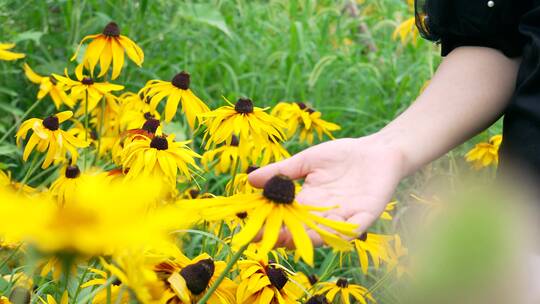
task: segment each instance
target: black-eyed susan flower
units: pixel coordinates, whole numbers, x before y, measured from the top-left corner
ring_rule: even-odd
[[[129,178],[134,178],[141,175],[157,177],[162,177],[175,184],[179,170],[184,177],[190,179],[194,170],[200,170],[195,161],[196,158],[201,158],[198,154],[189,148],[189,141],[184,141],[178,142],[174,141],[175,136],[172,134],[167,136],[163,135],[158,131],[155,135],[150,137],[142,135],[126,144],[123,150],[121,158],[124,170],[129,170],[126,176]]]
[[[176,304],[186,304],[197,303],[202,297],[210,286],[212,286],[216,280],[225,269],[226,263],[222,261],[216,261],[206,254],[202,254],[191,260],[186,257],[170,259],[159,262],[153,268],[157,275],[168,287],[164,292],[166,296],[167,303]],[[233,304],[237,303],[235,300],[236,284],[228,278],[225,278],[219,285],[208,301],[208,303],[214,303]]]
[[[50,191],[51,195],[56,198],[59,204],[62,205],[68,203],[76,197],[75,192],[78,191],[78,187],[81,182],[84,182],[84,178],[81,178],[81,171],[77,165],[69,165],[61,169],[59,177],[51,184]]]
[[[92,39],[86,49],[82,62],[93,74],[94,69],[98,62],[100,63],[100,73],[97,77],[101,77],[107,73],[112,62],[112,79],[114,80],[119,76],[124,64],[124,51],[134,63],[140,67],[144,60],[144,54],[141,48],[128,37],[120,34],[119,26],[115,22],[111,22],[106,25],[101,34],[88,35],[82,39],[75,53],[71,59],[72,61],[76,59],[81,45],[87,40]]]
[[[70,118],[74,114],[70,111],[65,111],[48,117],[44,119],[32,118],[27,120],[22,123],[16,135],[18,145],[20,145],[22,140],[26,138],[29,130],[34,131],[26,145],[23,154],[23,161],[27,160],[31,152],[35,149],[40,152],[47,151],[45,159],[41,168],[47,168],[56,159],[63,159],[68,151],[73,165],[78,159],[78,153],[77,148],[83,148],[88,146],[88,143],[77,138],[67,132],[60,129],[60,124]]]
[[[317,294],[323,295],[327,298],[328,302],[332,303],[351,304],[351,298],[354,302],[352,303],[358,303],[367,304],[369,300],[369,302],[376,303],[376,301],[370,293],[368,289],[360,285],[352,284],[345,278],[340,278],[335,282],[325,282],[319,283],[318,288]]]
[[[159,113],[151,110],[149,104],[145,102],[141,99],[139,95],[131,92],[127,92],[119,96],[119,104],[120,102],[119,111],[120,118],[119,116],[120,127],[121,131],[136,129],[140,129],[147,121],[152,119],[159,121],[161,117]],[[155,133],[155,129],[154,131],[151,133]]]
[[[282,160],[291,156],[287,150],[282,146],[282,142],[276,139],[274,140],[270,140],[264,145],[257,146],[253,147],[252,152],[252,158],[254,162],[257,161],[262,167],[270,163],[275,162]]]
[[[15,47],[15,43],[0,43],[0,60],[9,61],[20,59],[25,57],[25,54],[20,53],[16,53],[9,50]]]
[[[492,165],[497,167],[499,160],[498,150],[502,142],[502,135],[496,135],[492,136],[488,142],[483,142],[478,144],[465,155],[466,161],[471,163],[474,169],[479,170],[490,166]]]
[[[104,95],[113,91],[118,91],[123,89],[123,86],[114,84],[107,82],[95,82],[94,79],[89,76],[83,74],[83,66],[79,65],[75,70],[76,80],[70,79],[67,72],[67,68],[64,72],[66,76],[61,76],[56,74],[52,74],[53,77],[68,88],[70,92],[69,97],[74,101],[82,101],[82,105],[81,108],[90,111],[94,109]]]
[[[190,90],[191,78],[189,73],[182,71],[174,76],[171,81],[151,80],[143,87],[139,93],[149,100],[149,104],[152,111],[156,109],[159,103],[167,97],[167,101],[165,107],[164,118],[166,122],[170,122],[177,112],[178,106],[181,102],[182,110],[186,116],[187,122],[193,130],[198,116],[209,111],[209,107]]]
[[[230,180],[226,185],[226,192],[231,194],[260,192],[261,190],[252,186],[248,180],[248,174],[254,171],[259,168],[256,166],[249,166],[244,173],[238,173],[235,178]]]
[[[304,302],[306,304],[329,304],[329,303],[325,296],[321,295],[314,295]]]
[[[333,139],[332,131],[333,132],[341,129],[339,125],[323,120],[321,112],[315,110],[304,103],[290,103],[280,102],[272,109],[272,115],[278,117],[282,120],[287,123],[287,136],[292,137],[300,129],[300,141],[312,144],[314,139],[315,133],[320,141],[325,133],[329,138]]]
[[[54,76],[42,76],[36,73],[25,63],[23,67],[25,72],[26,77],[32,82],[40,85],[39,90],[37,95],[37,99],[40,100],[44,98],[48,94],[53,101],[58,110],[63,104],[71,108],[74,106],[74,101],[70,98],[69,98],[65,92],[66,88],[63,84],[58,82]]]
[[[247,168],[250,162],[249,158],[251,145],[247,144],[243,145],[240,149],[239,140],[234,134],[230,144],[225,144],[205,152],[202,157],[201,162],[202,166],[209,171],[213,167],[216,173],[216,174],[227,173],[227,172],[231,173],[235,170],[245,171]],[[214,165],[214,163],[217,158],[217,161]]]
[[[200,115],[203,120],[203,124],[207,127],[204,137],[207,140],[206,149],[213,145],[216,145],[225,142],[229,145],[232,140],[232,135],[238,136],[241,144],[251,142],[255,145],[264,145],[270,141],[275,140],[282,141],[286,139],[283,130],[286,125],[283,121],[266,113],[266,109],[255,107],[250,99],[245,98],[241,98],[234,104],[225,99],[228,104],[210,112]]]
[[[238,266],[240,270],[238,288],[236,294],[236,303],[240,304],[249,303],[267,303],[296,304],[298,299],[302,296],[302,293],[298,293],[295,283],[291,281],[290,277],[292,272],[279,264],[269,261],[267,254],[260,252],[249,250],[245,250],[244,254],[247,258],[238,262]]]
[[[252,241],[259,231],[263,228],[264,232],[260,245],[261,252],[269,253],[276,244],[282,226],[286,227],[290,232],[298,254],[306,263],[313,264],[313,243],[305,230],[306,226],[317,232],[326,243],[339,250],[347,250],[351,248],[348,241],[322,227],[327,228],[345,235],[354,236],[357,225],[331,220],[315,215],[311,211],[321,211],[329,209],[299,204],[295,199],[295,184],[289,178],[278,175],[270,179],[265,185],[262,193],[238,194],[228,197],[218,197],[211,199],[182,201],[181,205],[187,208],[193,208],[198,210],[203,218],[209,221],[224,219],[246,211],[248,215],[245,226],[233,238],[233,245],[240,246],[247,244]]]
[[[368,274],[368,268],[370,264],[370,258],[375,269],[379,268],[381,262],[388,262],[390,258],[389,254],[392,250],[391,244],[395,236],[370,233],[364,233],[352,241],[356,252],[358,256],[360,266],[364,274]]]

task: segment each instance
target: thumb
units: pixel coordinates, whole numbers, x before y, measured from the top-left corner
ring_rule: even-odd
[[[274,163],[258,169],[250,173],[248,176],[249,183],[254,186],[260,188],[264,187],[265,183],[274,176],[279,174],[284,175],[292,179],[297,179],[305,177],[309,172],[309,170],[305,150],[289,158],[279,162]]]

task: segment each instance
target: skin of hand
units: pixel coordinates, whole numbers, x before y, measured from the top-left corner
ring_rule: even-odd
[[[496,121],[510,100],[514,89],[520,60],[507,58],[497,50],[480,47],[460,47],[451,52],[442,62],[427,88],[409,108],[380,131],[372,135],[355,139],[340,139],[323,143],[309,148],[287,159],[256,170],[249,175],[249,182],[256,187],[263,187],[266,181],[278,173],[294,179],[305,178],[302,191],[296,195],[299,203],[318,206],[339,206],[322,214],[327,218],[359,224],[359,234],[367,229],[380,215],[390,201],[397,185],[401,179],[439,157]],[[291,235],[286,231],[282,231],[278,245],[292,246]],[[321,245],[321,239],[312,231],[308,231],[315,244]]]

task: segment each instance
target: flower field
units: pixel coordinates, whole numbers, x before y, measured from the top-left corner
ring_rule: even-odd
[[[0,1],[0,173],[0,303],[265,303],[401,303],[400,284],[410,278],[408,240],[411,233],[406,220],[409,210],[419,208],[430,214],[437,204],[436,196],[421,191],[435,179],[456,180],[460,174],[474,174],[491,180],[498,161],[498,150],[501,140],[500,123],[403,182],[377,222],[365,232],[355,224],[325,217],[325,212],[338,206],[323,207],[297,201],[304,183],[278,174],[257,188],[249,183],[248,175],[260,167],[285,159],[310,146],[339,138],[360,137],[377,131],[414,101],[440,62],[438,47],[421,39],[414,25],[414,4],[404,0],[318,1],[307,0],[239,1],[18,1]]]

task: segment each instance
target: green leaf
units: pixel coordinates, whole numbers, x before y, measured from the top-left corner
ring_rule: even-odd
[[[28,31],[20,33],[13,39],[15,43],[26,40],[33,40],[36,44],[40,44],[40,40],[42,36],[45,33],[38,31]]]
[[[222,14],[219,10],[215,5],[207,4],[192,4],[191,6],[187,7],[180,8],[179,13],[182,17],[188,20],[197,22],[205,24],[216,28],[231,38],[231,32],[225,21],[225,19]]]

